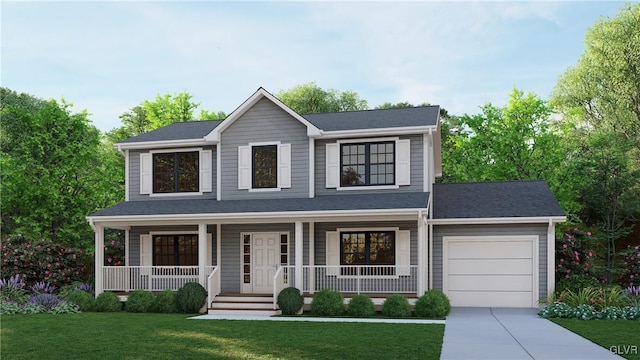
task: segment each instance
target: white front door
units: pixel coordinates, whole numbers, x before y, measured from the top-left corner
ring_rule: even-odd
[[[252,266],[253,270],[252,283],[252,293],[273,293],[273,280],[278,262],[279,254],[278,255],[279,233],[253,233],[252,250]]]

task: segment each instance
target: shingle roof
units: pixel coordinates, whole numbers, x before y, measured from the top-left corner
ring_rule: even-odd
[[[368,110],[330,113],[306,114],[302,116],[321,130],[328,131],[365,129],[397,127],[428,126],[437,124],[439,110],[439,106],[425,106],[423,107],[417,107],[393,109]]]
[[[133,143],[138,142],[161,141],[196,139],[202,139],[220,124],[223,120],[210,120],[208,121],[194,121],[175,123],[154,130],[122,141],[121,143]]]
[[[565,215],[545,181],[531,181],[489,182],[467,183],[434,184],[433,191],[434,219],[463,218],[489,218],[512,217],[536,217],[561,216]]]
[[[112,207],[100,211],[90,215],[91,217],[112,216],[161,215],[192,214],[256,213],[277,212],[315,211],[358,210],[391,209],[426,209],[430,193],[415,193],[360,194],[341,195],[339,196],[333,195],[320,196],[313,198],[270,199],[232,200],[219,201],[208,199],[167,199],[123,202]]]

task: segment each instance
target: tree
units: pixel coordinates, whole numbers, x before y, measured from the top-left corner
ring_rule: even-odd
[[[42,237],[71,245],[92,244],[92,232],[84,216],[95,210],[100,190],[106,180],[99,169],[102,165],[100,154],[100,133],[88,120],[86,112],[72,113],[69,104],[52,100],[45,101],[25,94],[18,94],[3,87],[1,111],[3,119],[10,119],[11,125],[5,128],[3,122],[3,137],[11,146],[3,147],[0,154],[2,193],[2,230],[4,234],[21,233],[34,237]]]
[[[157,95],[154,101],[144,101],[143,105],[149,125],[149,129],[156,129],[174,123],[179,122],[194,121],[193,113],[200,104],[192,101],[193,95],[186,92],[182,92],[174,95],[167,94],[163,95]]]
[[[559,80],[551,98],[552,104],[562,111],[566,119],[572,120],[593,129],[611,130],[634,142],[636,148],[640,149],[640,4],[627,3],[614,18],[601,18],[587,33],[585,39],[585,50],[576,65],[568,70]]]
[[[286,91],[282,90],[278,92],[277,97],[285,104],[298,113],[302,114],[349,111],[358,110],[364,110],[368,108],[367,101],[360,98],[357,93],[350,91],[346,91],[342,92],[334,89],[325,90],[319,87],[315,82],[305,84],[296,86]]]
[[[222,120],[226,118],[227,116],[224,112],[220,111],[217,112],[213,111],[209,111],[202,109],[199,114],[198,119],[201,120]]]
[[[617,240],[629,233],[633,226],[632,221],[637,220],[635,216],[640,212],[640,171],[633,169],[628,155],[633,145],[630,141],[621,135],[611,131],[594,133],[583,146],[577,160],[578,164],[578,172],[581,181],[578,188],[579,200],[584,206],[581,212],[582,217],[587,225],[597,226],[599,231],[597,237],[605,245],[606,281],[611,284],[615,267],[616,245]]]
[[[565,210],[569,214],[575,214],[578,207],[573,194],[572,175],[572,165],[568,158],[563,129],[551,129],[550,121],[551,110],[545,102],[532,93],[525,94],[521,91],[514,89],[506,106],[501,108],[488,104],[482,107],[482,114],[466,115],[454,119],[450,125],[451,135],[443,138],[443,172],[447,181],[455,182],[466,181],[489,181],[545,179]]]

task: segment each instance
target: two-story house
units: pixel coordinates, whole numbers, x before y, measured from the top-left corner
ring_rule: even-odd
[[[326,287],[338,290],[348,296],[355,293],[420,295],[429,288],[440,289],[449,296],[454,306],[537,307],[538,300],[554,290],[554,226],[566,217],[544,181],[435,184],[441,170],[439,106],[302,115],[295,112],[261,87],[224,120],[177,123],[126,140],[116,145],[126,159],[126,201],[88,216],[88,220],[95,231],[95,292],[114,291],[124,294],[135,289],[159,290],[176,289],[189,281],[198,281],[208,290],[210,309],[241,308],[239,302],[255,302],[262,298],[273,311],[273,299],[283,287],[294,286],[308,295]],[[113,267],[103,263],[104,228],[125,229],[126,239],[126,266]]]

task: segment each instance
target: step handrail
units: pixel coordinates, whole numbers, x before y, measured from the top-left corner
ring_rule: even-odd
[[[273,280],[273,309],[277,311],[277,297],[279,293],[284,287],[284,270],[283,272],[284,267],[277,265],[277,269],[274,275]]]
[[[220,277],[220,266],[215,266],[212,271],[208,276],[207,280],[208,288],[208,307],[210,307],[212,303],[216,296],[220,294],[221,290]]]

